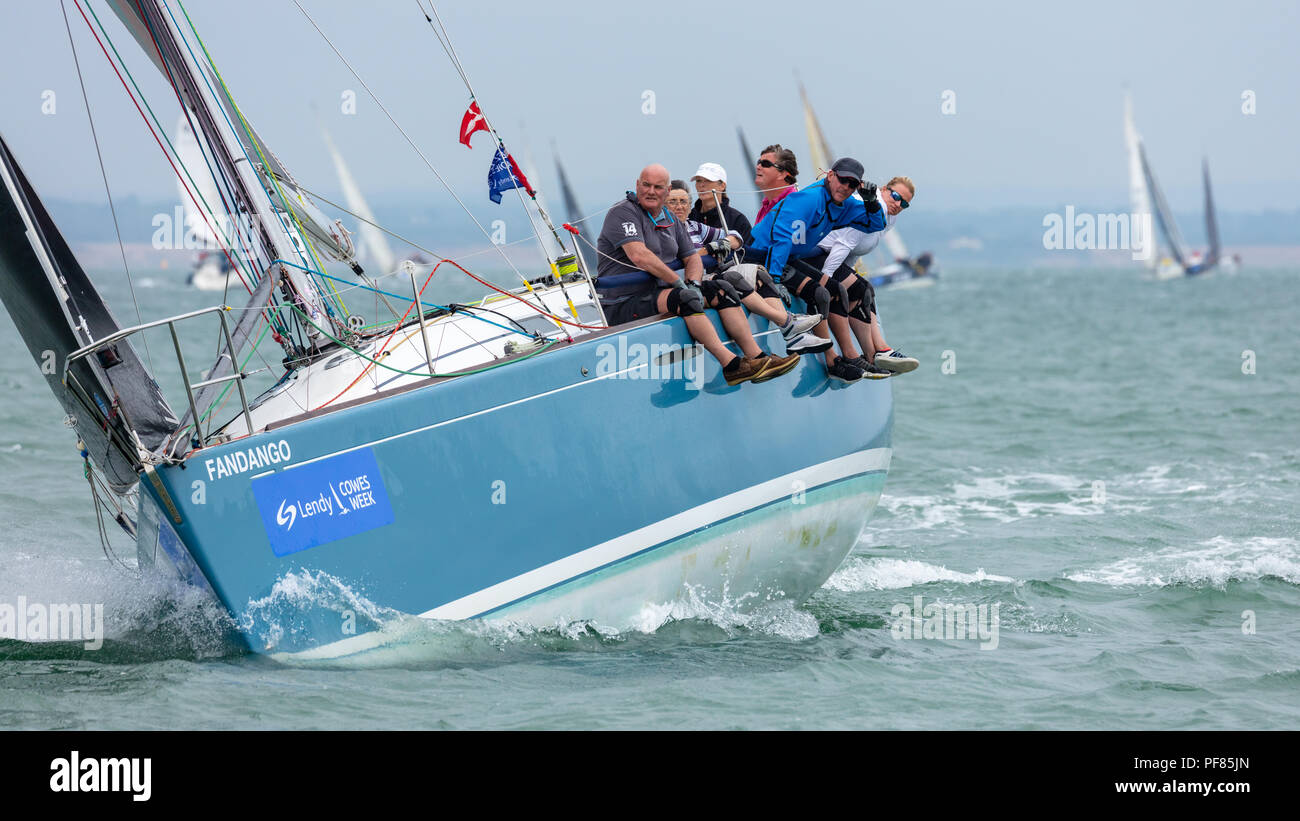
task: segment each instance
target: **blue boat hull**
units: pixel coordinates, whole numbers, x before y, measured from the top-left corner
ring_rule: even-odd
[[[383,626],[382,611],[451,619],[490,617],[540,624],[585,618],[623,630],[684,596],[729,599],[745,606],[777,597],[801,601],[818,588],[847,555],[879,498],[891,456],[892,398],[889,380],[844,384],[828,380],[819,357],[804,357],[795,372],[763,384],[728,387],[713,357],[698,355],[684,363],[703,370],[691,380],[661,352],[691,349],[683,322],[667,319],[586,338],[486,373],[435,382],[203,450],[141,485],[159,510],[161,551],[142,541],[141,552],[168,556],[190,582],[211,587],[257,652],[352,652]],[[324,581],[339,595],[297,600],[293,586]],[[752,319],[761,346],[780,350],[779,333]]]

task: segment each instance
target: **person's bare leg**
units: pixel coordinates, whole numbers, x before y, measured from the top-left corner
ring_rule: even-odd
[[[754,339],[746,316],[743,310],[738,307],[718,309],[718,314],[729,335],[739,346],[747,358],[755,358],[760,356],[763,352]]]
[[[871,323],[871,331],[873,344],[876,351],[888,350],[889,346],[885,341],[879,321],[875,313],[870,313]]]
[[[736,357],[719,338],[710,320],[703,314],[684,317],[685,324],[692,337],[703,346],[724,367]],[[667,313],[667,301],[670,290],[662,289],[659,294],[656,305],[660,313]]]
[[[863,356],[869,362],[873,362],[877,349],[874,343],[872,330],[873,326],[856,317],[850,316],[848,322],[853,334],[863,349]]]
[[[779,327],[784,326],[788,319],[788,312],[779,299],[773,300],[766,300],[755,292],[751,292],[748,296],[741,299],[742,304],[752,313],[765,318]],[[775,307],[770,304],[774,300],[780,307]]]
[[[850,327],[848,317],[832,313],[829,319],[830,329],[845,358],[851,360],[857,358],[858,354],[854,342],[854,337]]]

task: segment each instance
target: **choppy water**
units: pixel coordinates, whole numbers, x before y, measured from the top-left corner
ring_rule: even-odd
[[[285,666],[237,651],[222,616],[192,594],[127,576],[103,556],[73,440],[8,320],[0,320],[0,384],[6,400],[0,407],[0,601],[104,602],[108,637],[104,648],[0,639],[0,726],[31,728],[1300,728],[1300,371],[1298,271],[1249,269],[1196,281],[1147,282],[1127,270],[951,272],[932,289],[880,292],[889,341],[923,361],[921,370],[893,380],[897,405],[894,460],[880,509],[847,562],[805,606],[743,614],[730,607],[696,603],[659,614],[642,631],[606,636],[581,623],[545,631],[385,617],[388,647],[354,664]],[[982,650],[980,640],[895,639],[893,609],[919,596],[927,603],[998,606],[997,648]],[[153,316],[208,303],[159,275],[139,295]],[[346,595],[325,578],[286,579],[284,599]],[[120,273],[105,276],[120,318],[128,322]]]

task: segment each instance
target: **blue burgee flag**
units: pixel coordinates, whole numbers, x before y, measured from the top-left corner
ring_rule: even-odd
[[[489,189],[489,195],[494,203],[500,204],[503,192],[517,188],[523,188],[530,196],[534,196],[534,192],[526,178],[514,160],[512,156],[505,152],[503,148],[498,148],[494,156],[488,177]]]

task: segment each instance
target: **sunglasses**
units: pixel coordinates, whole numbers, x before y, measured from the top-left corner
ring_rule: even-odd
[[[901,209],[906,209],[909,207],[910,203],[906,200],[896,191],[892,189],[887,189],[894,200],[899,203]]]
[[[764,168],[775,168],[779,170],[785,170],[780,164],[764,159],[757,160],[757,167]]]
[[[837,178],[841,184],[846,185],[856,190],[860,186],[861,181],[852,177],[842,176],[836,173]]]

